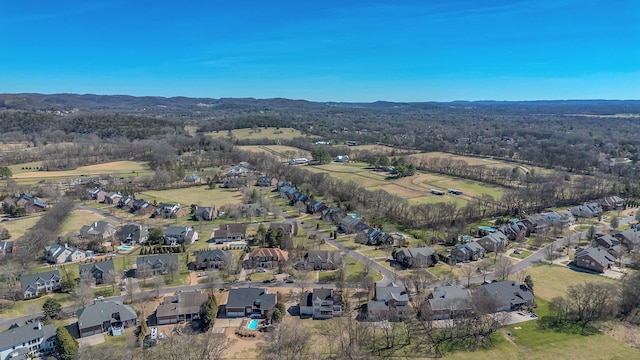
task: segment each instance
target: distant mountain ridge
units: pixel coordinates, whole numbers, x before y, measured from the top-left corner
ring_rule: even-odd
[[[76,108],[83,111],[116,112],[128,113],[183,112],[214,110],[225,110],[233,108],[252,110],[268,109],[275,110],[281,109],[298,110],[321,110],[325,108],[340,108],[382,110],[411,110],[416,111],[443,108],[470,108],[481,110],[514,112],[518,113],[525,108],[529,111],[569,114],[587,113],[596,114],[640,113],[640,100],[548,100],[526,101],[494,101],[488,100],[478,101],[428,102],[400,102],[378,101],[369,103],[359,102],[355,103],[343,102],[317,102],[279,98],[264,99],[248,98],[204,98],[145,96],[78,94],[54,94],[23,93],[19,94],[0,94],[0,109],[27,110],[64,110]]]

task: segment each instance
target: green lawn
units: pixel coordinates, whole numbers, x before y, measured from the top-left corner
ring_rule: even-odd
[[[12,318],[24,316],[33,313],[42,311],[42,306],[48,297],[52,297],[60,302],[62,306],[69,305],[73,301],[68,293],[54,293],[36,299],[28,300],[24,300],[18,301],[13,305],[7,309],[3,310],[0,317],[5,318]]]
[[[264,127],[255,129],[249,128],[238,129],[232,130],[233,137],[239,140],[250,139],[254,139],[289,140],[298,137],[307,136],[300,131],[292,128],[281,128],[269,127],[265,128]],[[206,135],[216,138],[229,138],[229,131],[220,131],[207,133]]]
[[[251,282],[262,282],[265,280],[272,280],[274,277],[272,273],[267,272],[261,273],[257,272],[255,273],[249,274],[246,276],[251,278]]]
[[[242,202],[242,195],[239,191],[232,189],[227,189],[219,188],[211,189],[207,186],[197,186],[185,188],[142,192],[136,197],[151,201],[155,200],[159,203],[165,202],[170,203],[179,203],[187,207],[192,204],[204,206],[215,206],[220,207],[229,204],[238,204]]]
[[[521,259],[523,259],[533,254],[533,252],[528,250],[519,250],[520,252],[520,254],[513,254],[513,252],[511,252],[509,256]]]
[[[568,286],[588,282],[614,283],[617,281],[600,275],[584,273],[572,270],[565,266],[542,264],[537,264],[527,268],[526,272],[532,277],[534,284],[535,292],[536,296],[549,301],[555,297],[561,296],[565,296]]]
[[[40,218],[42,214],[33,215],[2,222],[0,226],[8,230],[12,240],[14,240],[25,234],[27,230],[34,226]]]

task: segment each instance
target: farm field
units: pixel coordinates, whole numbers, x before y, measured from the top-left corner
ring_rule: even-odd
[[[259,128],[255,129],[249,128],[238,129],[232,130],[232,133],[235,138],[239,140],[252,139],[289,140],[298,137],[308,137],[312,138],[316,136],[311,135],[307,136],[300,131],[292,128],[281,128],[270,127],[266,128]],[[215,138],[229,138],[229,131],[219,131],[217,132],[213,132],[205,133],[205,135]]]
[[[215,206],[220,207],[227,204],[239,204],[242,200],[242,196],[239,191],[232,189],[226,189],[218,188],[212,189],[206,186],[200,186],[177,189],[148,191],[140,192],[136,197],[151,201],[155,200],[159,203],[165,202],[170,203],[179,203],[187,207],[192,204],[204,206]]]
[[[311,158],[311,153],[305,150],[299,149],[299,148],[282,145],[246,145],[242,146],[237,146],[240,150],[269,154],[278,157],[282,162],[286,161],[291,158],[305,157],[309,159]]]
[[[119,161],[80,167],[72,170],[60,171],[39,171],[34,169],[42,164],[37,162],[13,165],[9,167],[13,174],[12,178],[18,182],[25,181],[35,181],[43,179],[49,180],[57,178],[61,179],[74,177],[78,177],[84,175],[89,176],[93,175],[108,174],[121,177],[144,176],[152,174],[151,170],[146,163],[142,162],[126,161]]]
[[[352,163],[345,164],[334,163],[316,166],[309,166],[305,169],[314,172],[324,172],[338,179],[345,181],[354,181],[370,190],[381,189],[415,203],[455,202],[457,206],[464,206],[470,198],[479,197],[487,194],[495,199],[499,199],[504,189],[498,186],[490,185],[475,181],[457,178],[443,175],[421,172],[414,176],[398,179],[386,180],[387,173],[375,172],[367,168],[367,163]],[[463,195],[459,196],[448,195],[438,196],[430,193],[430,189],[438,189],[446,192],[450,187],[463,191]]]

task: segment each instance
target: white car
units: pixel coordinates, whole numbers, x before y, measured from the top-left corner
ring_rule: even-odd
[[[150,338],[152,339],[156,339],[158,336],[158,331],[157,327],[152,327],[151,329]]]

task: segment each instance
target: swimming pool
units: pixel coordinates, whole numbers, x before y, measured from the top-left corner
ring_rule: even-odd
[[[251,319],[247,326],[247,329],[250,330],[257,330],[259,322],[258,319]]]
[[[132,246],[124,245],[120,245],[118,248],[118,249],[128,251],[132,250],[133,248]]]

